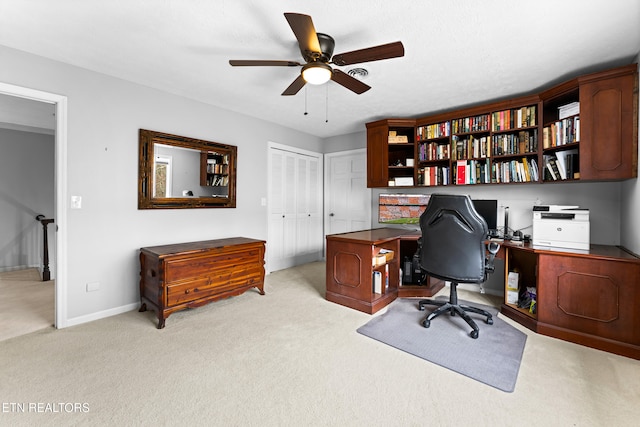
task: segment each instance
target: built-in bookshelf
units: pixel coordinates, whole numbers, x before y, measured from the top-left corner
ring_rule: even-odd
[[[490,154],[490,133],[491,119],[490,114],[480,114],[466,117],[454,118],[452,122],[453,134],[451,140],[452,162],[452,183],[458,185],[480,184],[489,183],[491,163],[489,158]]]
[[[549,99],[546,104],[545,115],[545,122],[542,133],[543,157],[543,181],[554,181],[575,180],[580,178],[580,159],[579,155],[580,131],[580,112],[579,91],[575,89],[556,98]]]
[[[214,187],[227,186],[229,182],[229,155],[225,153],[220,153],[211,151],[201,153],[201,167],[202,169],[200,185]]]
[[[451,148],[450,144],[451,128],[451,121],[446,121],[416,127],[416,136],[418,143],[418,155],[417,184],[420,186],[429,186],[448,185],[450,182],[450,168]]]
[[[637,177],[638,126],[633,124],[637,117],[637,63],[578,77],[552,87],[539,93],[438,114],[417,119],[387,119],[367,124],[367,187],[387,187],[400,185],[419,186],[523,183],[536,183],[572,180],[621,180]],[[405,134],[407,138],[394,138]]]

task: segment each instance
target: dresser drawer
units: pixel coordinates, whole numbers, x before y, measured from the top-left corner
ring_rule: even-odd
[[[262,258],[260,249],[256,248],[247,250],[235,251],[229,251],[217,254],[204,254],[201,256],[193,256],[186,258],[179,258],[167,259],[165,265],[165,280],[167,284],[178,280],[207,276],[213,272],[241,266],[248,264],[255,264],[261,262]]]
[[[246,286],[250,287],[259,284],[262,279],[262,266],[248,265],[226,269],[215,269],[215,271],[209,271],[208,275],[198,279],[180,281],[167,286],[167,306],[173,306],[186,303],[219,294]]]

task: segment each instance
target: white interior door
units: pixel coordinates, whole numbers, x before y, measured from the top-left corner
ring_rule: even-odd
[[[326,159],[325,186],[325,202],[326,212],[325,229],[327,235],[367,229],[371,228],[371,191],[366,185],[366,149],[360,149],[324,155]]]

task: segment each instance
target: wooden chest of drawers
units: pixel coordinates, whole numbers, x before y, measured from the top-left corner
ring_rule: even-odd
[[[166,318],[171,314],[182,309],[196,307],[224,298],[238,295],[254,287],[264,296],[264,263],[265,241],[239,237],[222,239],[140,248],[140,282],[141,312],[151,308],[157,313],[159,330],[164,327]]]

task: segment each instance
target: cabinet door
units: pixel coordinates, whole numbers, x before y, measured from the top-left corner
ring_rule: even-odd
[[[371,127],[367,129],[367,188],[388,187],[388,126],[380,126]]]
[[[640,265],[633,263],[551,255],[540,255],[539,262],[538,320],[553,329],[553,336],[589,345],[594,340],[609,340],[636,345],[640,345],[640,334],[638,308],[640,292],[637,281],[640,276]]]
[[[636,85],[636,73],[597,79],[580,84],[580,115],[581,119],[580,164],[580,172],[581,180],[622,179],[637,177],[637,126],[634,127],[634,103],[638,103],[634,96],[634,89]]]

